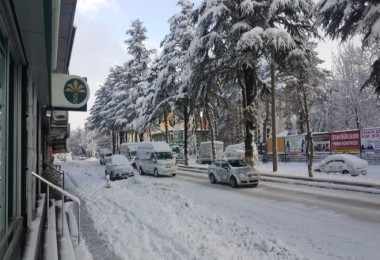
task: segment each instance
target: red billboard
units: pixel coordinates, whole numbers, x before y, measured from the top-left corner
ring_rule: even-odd
[[[336,132],[330,133],[331,147],[331,151],[334,153],[360,153],[360,131],[358,130],[349,130],[351,131],[346,131]]]

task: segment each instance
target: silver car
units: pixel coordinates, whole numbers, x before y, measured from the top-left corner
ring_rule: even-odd
[[[127,178],[133,176],[134,176],[134,169],[129,161],[125,156],[120,154],[115,154],[117,155],[113,155],[107,160],[105,170],[105,175],[109,175],[111,181],[117,178]]]
[[[259,182],[259,175],[256,169],[246,164],[242,159],[236,158],[229,158],[227,159],[222,159],[218,160],[211,164],[208,168],[208,175],[211,183],[217,183],[215,182],[226,183],[230,183],[231,187],[235,188],[239,186],[257,186]]]
[[[352,176],[357,176],[360,174],[365,175],[367,174],[368,162],[353,155],[347,154],[335,154],[327,157],[321,161],[319,163],[314,169],[315,172],[335,173],[348,174]]]

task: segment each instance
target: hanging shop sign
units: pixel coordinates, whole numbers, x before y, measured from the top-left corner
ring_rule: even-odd
[[[61,139],[57,140],[52,140],[51,143],[52,151],[53,155],[55,153],[65,153],[67,152],[66,145],[66,139]]]
[[[90,90],[88,85],[85,79],[79,76],[73,75],[62,74],[52,73],[52,104],[53,108],[57,109],[58,108],[64,110],[77,110],[86,106],[88,100],[90,95]]]

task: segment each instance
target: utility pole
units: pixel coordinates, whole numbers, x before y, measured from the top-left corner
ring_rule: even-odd
[[[273,165],[273,172],[277,172],[278,168],[278,161],[277,148],[276,127],[276,112],[275,108],[276,102],[275,97],[276,99],[275,90],[275,66],[274,55],[272,51],[271,58],[271,105],[272,125],[272,149],[273,155],[272,153]]]

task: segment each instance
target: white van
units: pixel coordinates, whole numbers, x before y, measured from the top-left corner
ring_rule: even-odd
[[[137,149],[136,165],[137,165],[140,175],[147,173],[152,174],[156,177],[160,175],[164,175],[175,176],[178,168],[172,154],[172,150],[168,143],[161,141],[155,142],[142,142],[138,144]]]
[[[106,148],[101,148],[99,151],[99,157],[100,163],[101,165],[105,165],[107,161],[112,155],[112,151],[110,149]]]
[[[128,158],[128,159],[134,168],[136,169],[136,163],[135,161],[137,153],[137,147],[139,143],[137,142],[128,142],[126,143],[121,143],[119,149],[119,153],[123,155]]]
[[[212,145],[211,141],[207,141],[205,142],[201,142],[199,147],[199,151],[197,157],[196,162],[200,164],[211,164],[213,160],[212,153]],[[216,160],[221,158],[223,151],[224,143],[220,141],[214,141],[214,145],[216,152],[216,158],[213,158]]]

